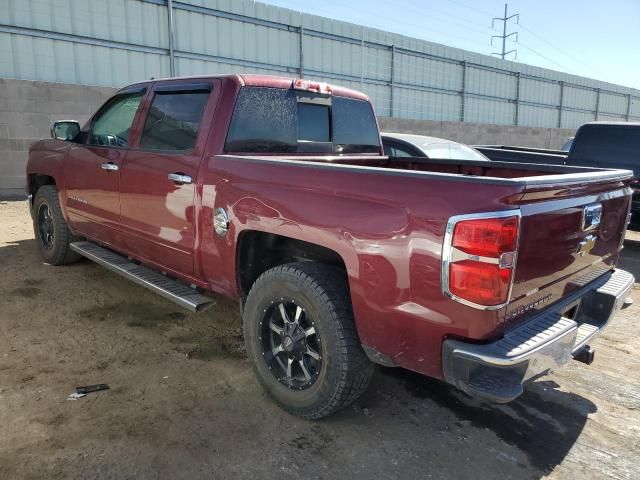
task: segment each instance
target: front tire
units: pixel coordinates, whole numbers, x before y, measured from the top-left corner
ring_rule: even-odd
[[[70,243],[79,239],[70,232],[63,216],[56,187],[52,185],[44,185],[36,192],[33,208],[33,221],[34,231],[39,252],[45,261],[52,265],[61,265],[79,261],[82,257],[70,249]]]
[[[307,419],[319,419],[349,405],[361,395],[368,386],[374,367],[362,349],[356,330],[345,275],[334,268],[310,262],[288,264],[272,268],[261,275],[251,289],[244,308],[243,323],[246,348],[258,380],[269,395],[288,412]]]

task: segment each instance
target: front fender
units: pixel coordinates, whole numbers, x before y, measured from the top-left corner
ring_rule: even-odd
[[[27,195],[34,196],[36,192],[34,178],[37,176],[49,177],[57,187],[64,218],[68,221],[64,200],[65,184],[63,172],[63,163],[70,146],[69,142],[54,139],[38,140],[31,146],[27,163],[26,172],[27,186],[26,184]]]

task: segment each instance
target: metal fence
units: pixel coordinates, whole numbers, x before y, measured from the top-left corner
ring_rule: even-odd
[[[517,63],[369,28],[245,0],[31,0],[6,0],[9,6],[0,10],[0,76],[81,84],[119,86],[150,77],[238,72],[283,74],[327,81],[362,90],[371,96],[379,115],[390,117],[546,127],[574,128],[589,120],[640,121],[640,91],[625,87]]]

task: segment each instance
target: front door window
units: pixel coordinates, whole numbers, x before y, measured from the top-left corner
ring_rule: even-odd
[[[129,135],[133,121],[139,105],[145,92],[135,92],[137,93],[121,94],[113,98],[102,108],[94,118],[88,140],[89,145],[117,147],[123,148],[128,146]]]

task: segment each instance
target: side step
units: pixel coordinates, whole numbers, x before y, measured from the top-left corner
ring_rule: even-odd
[[[85,257],[134,282],[153,291],[183,307],[194,312],[199,312],[216,303],[214,299],[198,292],[192,288],[178,281],[167,277],[147,267],[134,263],[126,257],[93,243],[84,241],[70,243],[72,250]]]

